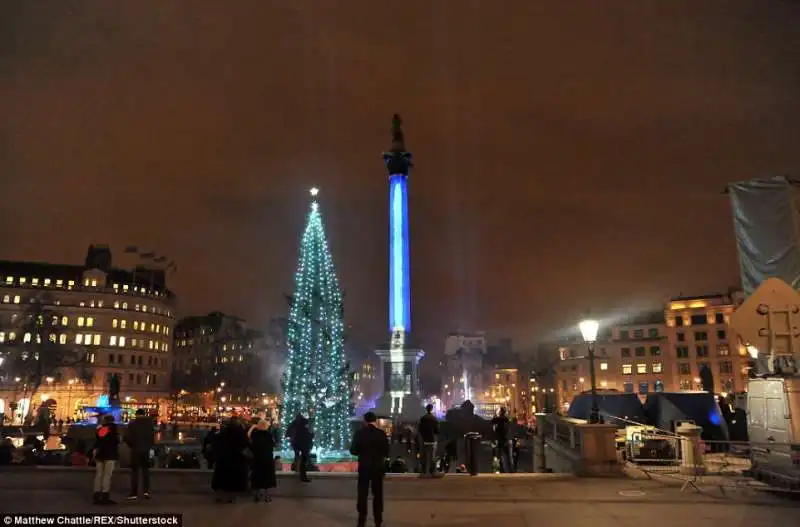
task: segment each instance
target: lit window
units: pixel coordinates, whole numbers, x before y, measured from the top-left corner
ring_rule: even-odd
[[[118,320],[119,319],[114,318],[112,321],[112,326],[113,328],[117,328],[119,323]]]
[[[83,335],[81,334],[76,334],[75,340],[76,344],[82,344],[83,342]]]
[[[647,364],[643,363],[639,363],[638,365],[637,363],[637,373],[640,374],[646,374],[647,372]]]
[[[13,301],[14,304],[19,304],[21,299],[19,295],[15,295]]]
[[[39,279],[37,278],[32,278],[31,283],[33,286],[37,286],[39,283]]]
[[[155,332],[158,333],[162,330],[161,329],[160,324],[157,324],[155,328]]]
[[[60,334],[59,337],[59,343],[62,344],[66,344],[67,340],[67,335],[65,334]]]
[[[5,295],[3,298],[3,302],[6,303],[10,303],[11,299],[10,295]]]
[[[98,284],[96,279],[92,279],[91,282],[91,286],[93,287],[97,287],[97,283]]]
[[[86,324],[87,327],[93,327],[94,322],[93,317],[87,317]]]
[[[124,347],[125,345],[126,339],[124,336],[120,336],[119,339],[118,344],[120,347]]]
[[[115,336],[110,336],[109,341],[109,345],[111,346],[115,346],[117,342],[117,337]]]
[[[605,371],[608,370],[608,363],[606,362],[601,362],[600,365],[600,369],[601,371]]]
[[[63,287],[63,280],[61,279],[57,279],[56,282],[56,286],[59,287]]]
[[[75,281],[73,280],[69,280],[67,284],[67,288],[70,289],[72,289],[74,287],[75,283]]]
[[[14,280],[14,277],[11,276],[7,276],[6,279],[6,283],[8,284],[12,284]]]
[[[632,365],[630,364],[623,364],[622,367],[622,374],[625,375],[631,375],[632,373]]]
[[[128,310],[128,304],[127,302],[123,302],[122,305],[122,309],[126,310],[127,308]]]
[[[155,325],[156,324],[152,323],[150,325],[150,330],[151,332],[155,332]]]
[[[24,343],[28,343],[31,342],[31,333],[25,333],[23,337],[23,341]]]
[[[97,305],[99,307],[103,307],[104,303],[104,301],[102,300],[98,300]]]
[[[119,309],[120,305],[120,302],[119,301],[115,301],[113,305],[115,307],[113,308]]]
[[[9,337],[9,341],[15,341],[16,337],[16,333],[12,331],[13,332],[9,332],[8,339]]]
[[[0,343],[6,342],[5,341],[5,332],[0,332]]]
[[[93,344],[99,346],[101,343],[101,335],[99,334],[94,334],[93,337]]]
[[[123,330],[124,329],[127,327],[127,320],[124,319],[120,321],[120,326]]]
[[[89,286],[89,282],[90,283],[88,278],[87,277],[84,281],[84,286]]]
[[[85,324],[85,318],[83,317],[78,317],[77,324],[78,327],[83,327]]]
[[[660,373],[664,370],[663,369],[662,363],[658,362],[660,363],[653,363],[652,366],[652,372],[655,373]]]
[[[62,316],[61,321],[61,325],[65,327],[68,326],[69,319],[65,316]]]
[[[149,349],[153,350],[152,349],[154,348],[154,342],[151,340],[148,341]]]
[[[124,284],[123,287],[123,291],[127,291],[126,292],[129,290],[129,286],[126,284]]]
[[[139,328],[139,323],[138,321],[134,321],[133,324],[133,328],[134,330],[138,330]]]
[[[53,343],[57,342],[56,341],[56,334],[52,333],[49,336],[49,341]]]
[[[137,347],[137,339],[132,339],[131,344],[132,347]]]
[[[19,282],[21,284],[25,284],[27,280],[25,277],[20,277]]]
[[[141,307],[139,304],[135,304],[135,309],[136,311],[140,311]]]
[[[46,286],[50,286],[51,284],[51,279],[49,278],[45,278],[44,281],[44,285]]]
[[[142,306],[142,311],[145,312],[147,312],[147,306],[145,305]]]

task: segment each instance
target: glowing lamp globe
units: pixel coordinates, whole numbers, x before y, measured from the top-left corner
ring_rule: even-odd
[[[580,322],[579,327],[583,338],[586,343],[591,343],[596,341],[599,329],[599,322],[591,319],[587,319]]]

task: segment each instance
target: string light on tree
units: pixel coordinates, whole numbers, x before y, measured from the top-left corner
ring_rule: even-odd
[[[349,371],[344,352],[344,333],[342,297],[324,230],[321,214],[316,199],[320,190],[311,188],[312,201],[301,243],[295,279],[295,290],[291,300],[287,337],[289,350],[283,386],[283,409],[281,425],[284,432],[298,413],[307,417],[315,434],[315,447],[320,457],[341,457],[349,444],[350,391]]]

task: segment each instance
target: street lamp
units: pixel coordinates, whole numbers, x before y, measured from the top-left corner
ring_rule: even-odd
[[[580,322],[579,327],[583,338],[587,345],[589,356],[589,362],[591,389],[591,411],[589,419],[589,424],[596,424],[600,422],[599,408],[598,406],[596,382],[595,369],[595,344],[599,329],[599,323],[595,320],[587,319]]]

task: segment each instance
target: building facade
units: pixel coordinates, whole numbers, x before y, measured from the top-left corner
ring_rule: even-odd
[[[196,404],[200,413],[214,412],[218,408],[249,407],[251,402],[257,405],[269,388],[267,373],[266,349],[263,333],[247,328],[242,319],[219,312],[213,312],[207,315],[187,317],[180,320],[175,327],[173,389],[182,390],[188,394],[201,395]]]
[[[474,333],[455,333],[448,335],[445,341],[445,351],[443,363],[441,384],[442,390],[440,399],[444,408],[449,408],[460,405],[467,400],[473,400],[480,394],[484,387],[484,358],[487,352],[487,343],[485,334],[481,332]]]
[[[121,397],[126,404],[160,406],[170,397],[170,380],[175,297],[167,288],[164,271],[138,267],[132,270],[113,268],[110,248],[96,245],[89,248],[84,265],[68,265],[34,262],[0,261],[0,411],[8,419],[18,422],[34,414],[38,406],[47,405],[57,419],[79,418],[83,407],[95,406],[99,398],[107,394],[112,376],[118,375]]]
[[[645,395],[651,392],[667,391],[671,392],[701,390],[700,370],[705,364],[713,374],[715,393],[742,392],[746,390],[748,355],[740,340],[728,326],[729,317],[740,302],[739,294],[733,293],[669,299],[662,312],[652,313],[602,329],[595,346],[597,388]],[[559,409],[565,410],[575,396],[591,388],[587,345],[579,339],[560,343],[558,350],[560,361],[554,368]]]

